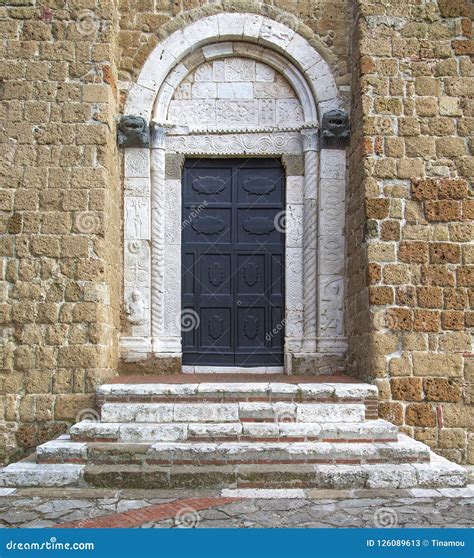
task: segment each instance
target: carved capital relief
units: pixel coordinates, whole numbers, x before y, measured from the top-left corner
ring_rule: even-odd
[[[151,145],[153,149],[165,149],[166,145],[165,143],[166,137],[169,131],[169,127],[155,121],[152,121],[150,126],[151,130]]]
[[[319,132],[318,128],[309,128],[301,130],[303,152],[312,151],[319,151]]]

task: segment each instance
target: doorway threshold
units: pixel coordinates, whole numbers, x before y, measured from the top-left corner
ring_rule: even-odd
[[[284,366],[260,366],[256,367],[222,366],[189,365],[188,365],[182,365],[182,372],[185,374],[280,374],[284,373]]]

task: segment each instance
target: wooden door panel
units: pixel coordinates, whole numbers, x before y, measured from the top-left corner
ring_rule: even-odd
[[[194,312],[197,317],[195,328],[191,331],[183,329],[183,364],[256,366],[281,365],[283,361],[284,319],[284,231],[280,230],[279,217],[284,207],[284,177],[281,165],[277,160],[187,160],[183,171],[182,254],[182,307]]]

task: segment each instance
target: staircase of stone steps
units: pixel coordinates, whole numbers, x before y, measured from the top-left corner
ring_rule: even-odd
[[[247,487],[392,488],[462,486],[466,484],[466,473],[464,469],[432,453],[428,446],[400,434],[394,425],[377,417],[377,387],[367,384],[262,382],[256,383],[217,382],[187,383],[111,384],[102,386],[96,391],[101,421],[81,421],[70,428],[70,434],[38,446],[35,459],[10,465],[0,472],[0,486],[92,486],[126,488]]]

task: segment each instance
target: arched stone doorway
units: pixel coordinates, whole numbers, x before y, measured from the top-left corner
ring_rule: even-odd
[[[290,373],[324,370],[335,371],[342,365],[346,344],[344,332],[344,278],[345,244],[344,236],[345,150],[319,148],[319,130],[322,114],[340,106],[337,88],[329,67],[320,55],[305,39],[283,24],[257,14],[222,13],[201,19],[174,33],[156,47],[145,64],[128,98],[124,113],[142,116],[152,123],[151,149],[126,149],[124,168],[125,206],[124,227],[124,296],[129,318],[127,330],[121,338],[121,354],[125,361],[162,363],[164,368],[175,371],[181,368],[181,182],[182,166],[186,157],[280,157],[286,172],[286,282],[285,311],[285,370]]]

